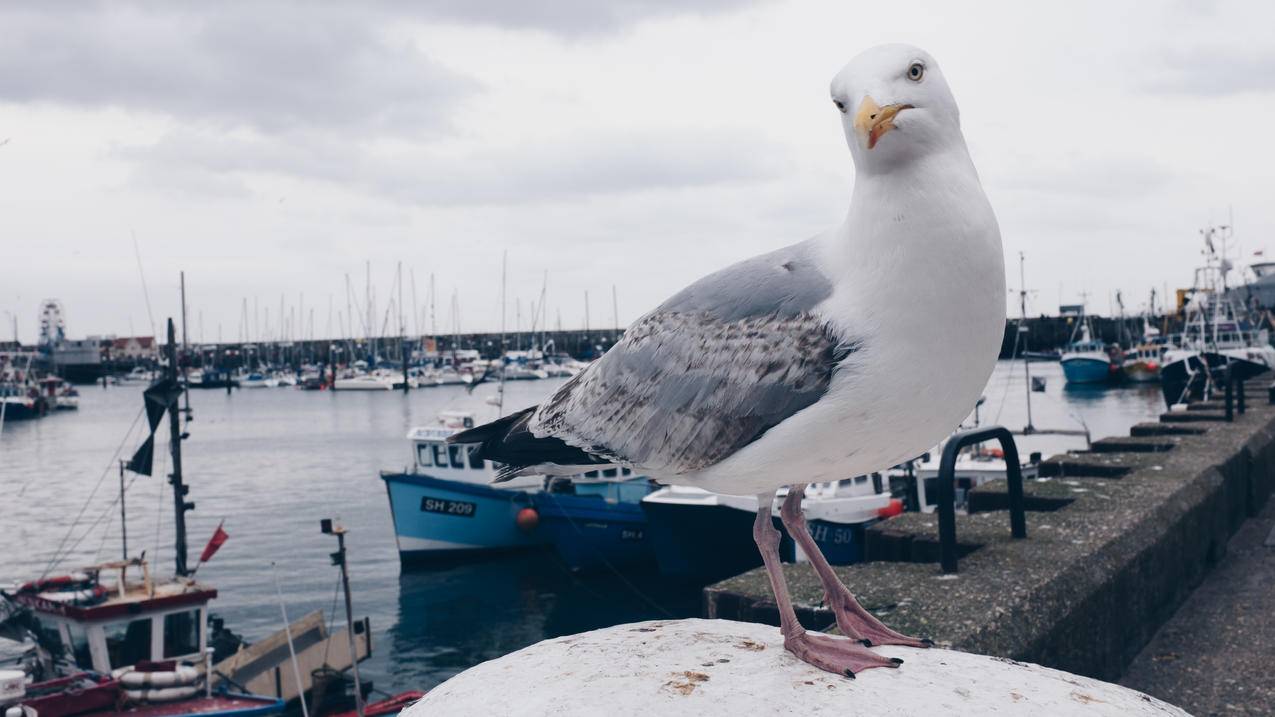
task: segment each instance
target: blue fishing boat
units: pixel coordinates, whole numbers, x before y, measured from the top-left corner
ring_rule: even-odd
[[[1068,384],[1085,384],[1104,383],[1112,379],[1113,375],[1113,362],[1107,345],[1100,339],[1092,339],[1088,316],[1081,316],[1078,321],[1070,343],[1066,347],[1061,356],[1061,365]]]
[[[495,487],[490,484],[495,472],[493,465],[475,456],[476,446],[447,445],[448,437],[475,424],[473,415],[465,412],[445,412],[439,416],[439,425],[414,428],[407,435],[412,447],[412,465],[404,471],[381,471],[387,489],[401,562],[406,565],[448,562],[503,552],[541,548],[549,545],[546,537],[536,530],[538,521],[531,494],[541,489],[543,478],[539,476],[519,477]]]
[[[602,568],[653,562],[655,554],[647,535],[647,518],[641,507],[641,499],[656,489],[656,485],[646,478],[622,478],[629,473],[627,468],[603,470],[600,476],[608,481],[587,480],[552,479],[545,491],[534,495],[533,504],[538,513],[539,523],[537,530],[551,541],[560,559],[573,571],[586,571]]]
[[[448,444],[448,437],[475,425],[473,413],[447,412],[439,415],[439,425],[415,428],[407,436],[412,446],[412,466],[402,471],[381,471],[389,499],[400,559],[404,565],[444,564],[515,551],[542,549],[556,545],[567,564],[582,569],[602,564],[602,560],[625,562],[644,549],[643,517],[637,503],[650,489],[645,479],[636,479],[629,468],[606,468],[570,477],[520,476],[497,485],[490,484],[499,466],[476,456],[477,446]],[[558,490],[551,496],[542,495],[547,483]]]

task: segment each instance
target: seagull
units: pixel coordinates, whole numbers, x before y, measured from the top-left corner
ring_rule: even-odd
[[[896,633],[865,610],[834,572],[807,530],[800,506],[806,485],[884,470],[924,452],[948,435],[970,411],[992,373],[1005,327],[1004,266],[999,229],[962,136],[957,105],[937,63],[926,51],[908,45],[884,45],[862,52],[834,77],[830,89],[856,169],[848,213],[841,224],[808,240],[726,267],[688,286],[634,323],[618,343],[540,404],[453,436],[454,443],[480,444],[479,456],[504,464],[495,482],[526,474],[569,475],[604,465],[626,466],[666,484],[691,486],[726,494],[759,496],[753,532],[779,608],[785,648],[817,668],[849,676],[871,667],[896,667],[901,662],[868,649],[880,645],[930,646],[933,642]],[[779,516],[818,574],[842,637],[808,632],[797,621],[780,565],[778,532],[771,519],[776,493],[789,486]]]

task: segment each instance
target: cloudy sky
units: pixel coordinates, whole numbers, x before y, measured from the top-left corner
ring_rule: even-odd
[[[278,332],[281,297],[294,335],[335,333],[348,324],[346,287],[362,303],[369,261],[377,324],[383,324],[401,261],[408,330],[428,331],[429,276],[434,275],[437,328],[449,331],[455,296],[463,330],[499,328],[501,256],[508,252],[509,325],[519,305],[524,328],[547,275],[548,324],[582,325],[588,291],[593,326],[611,325],[613,285],[624,324],[693,279],[730,262],[804,238],[842,219],[854,177],[827,82],[848,59],[872,44],[900,41],[922,45],[939,60],[960,104],[966,137],[1001,225],[1014,290],[1018,251],[1026,253],[1032,313],[1051,313],[1087,292],[1091,309],[1105,313],[1117,288],[1135,308],[1152,288],[1186,286],[1199,255],[1198,228],[1233,217],[1244,256],[1270,242],[1275,229],[1271,121],[1275,114],[1275,10],[1260,2],[891,3],[742,0],[560,0],[438,0],[413,3],[4,2],[0,7],[0,316],[33,340],[42,298],[62,299],[71,335],[144,333],[178,308],[178,271],[186,271],[192,335],[207,340]]]

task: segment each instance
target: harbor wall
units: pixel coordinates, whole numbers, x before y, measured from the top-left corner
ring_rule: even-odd
[[[932,638],[955,649],[1027,661],[1106,680],[1115,680],[1224,554],[1228,538],[1266,503],[1275,487],[1275,409],[1265,401],[1267,380],[1247,384],[1248,411],[1228,423],[1219,405],[1206,403],[1134,428],[1129,436],[1095,442],[1092,452],[1053,457],[1040,466],[1043,479],[1026,481],[1028,538],[1016,541],[1009,535],[1005,481],[987,483],[970,494],[970,514],[957,516],[957,537],[966,550],[955,575],[942,575],[936,562],[937,518],[929,514],[904,514],[870,528],[866,563],[836,569],[867,608],[896,630]],[[703,609],[708,616],[778,623],[765,572],[756,570],[705,588]],[[807,563],[783,566],[803,624],[820,629],[832,623],[832,615],[822,607],[822,589]]]

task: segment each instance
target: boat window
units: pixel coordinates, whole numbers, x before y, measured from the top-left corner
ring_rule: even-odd
[[[106,624],[103,628],[110,665],[111,669],[135,665],[138,661],[151,659],[151,633],[152,621],[149,616],[131,621]]]
[[[199,609],[169,614],[164,617],[164,657],[169,658],[191,655],[199,652],[199,642],[200,630]]]
[[[451,467],[461,469],[465,468],[465,461],[461,454],[462,446],[453,445],[448,447],[450,456],[450,463]]]
[[[611,468],[602,470],[602,477],[613,478],[617,476],[618,472],[616,468]]]
[[[77,623],[69,623],[67,627],[70,640],[69,650],[76,664],[83,669],[93,669],[92,659],[87,630],[84,626]]]
[[[479,457],[480,446],[475,445],[469,448],[468,453],[469,466],[473,469],[479,470],[483,468],[483,459]]]
[[[621,475],[624,476],[628,476],[632,475],[632,470],[626,467],[623,467],[619,470],[621,470]]]
[[[430,446],[423,444],[418,444],[417,449],[418,456],[417,457],[418,465],[427,467],[432,465]]]
[[[598,471],[594,470],[590,471],[584,473],[583,476],[587,478],[595,478],[593,479],[599,478]]]
[[[434,464],[439,467],[448,467],[447,447],[443,444],[434,444],[432,447],[433,452]]]

